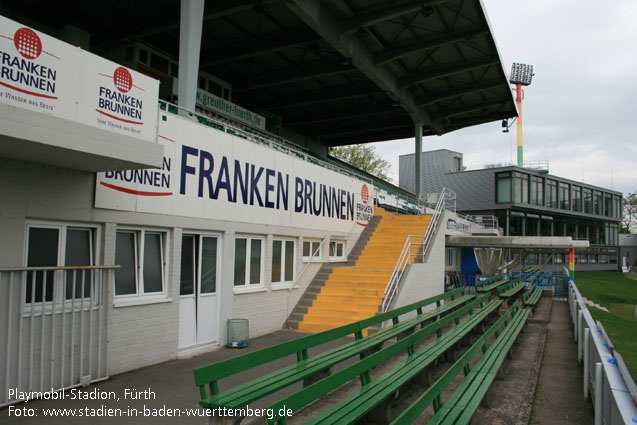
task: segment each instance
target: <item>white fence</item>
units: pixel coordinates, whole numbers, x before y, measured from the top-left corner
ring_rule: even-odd
[[[106,302],[108,283],[115,266],[79,266],[75,267],[28,267],[0,268],[0,312],[2,316],[0,323],[0,407],[19,402],[16,392],[28,392],[47,393],[61,389],[84,385],[108,378]]]
[[[583,396],[587,400],[590,391],[595,411],[595,425],[601,425],[630,424],[637,423],[637,388],[634,381],[628,371],[621,356],[614,348],[610,339],[600,322],[594,320],[587,308],[576,285],[571,282],[568,296],[570,311],[574,327],[574,338],[578,345],[578,360],[582,362],[584,375],[583,386]]]

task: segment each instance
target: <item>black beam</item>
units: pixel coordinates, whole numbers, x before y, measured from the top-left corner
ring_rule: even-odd
[[[439,93],[434,93],[422,98],[418,99],[418,102],[421,107],[427,106],[443,100],[459,97],[469,94],[477,93],[498,88],[504,88],[508,90],[509,88],[508,84],[501,82],[494,82],[483,85],[473,84],[460,88]]]
[[[480,68],[500,63],[498,58],[489,58],[485,60],[472,61],[461,64],[456,64],[437,68],[425,71],[416,72],[404,78],[399,81],[399,87],[404,88],[431,80],[437,79]]]

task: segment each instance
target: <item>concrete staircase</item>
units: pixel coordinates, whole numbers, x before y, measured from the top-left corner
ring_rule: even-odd
[[[377,206],[375,215],[368,228],[364,231],[347,263],[338,266],[326,265],[321,269],[288,320],[287,327],[306,332],[320,332],[375,315],[378,311],[383,299],[384,291],[409,234],[424,235],[431,217],[411,215],[407,216],[392,214]],[[418,253],[418,246],[413,246],[413,254]],[[359,248],[360,256],[354,250]]]

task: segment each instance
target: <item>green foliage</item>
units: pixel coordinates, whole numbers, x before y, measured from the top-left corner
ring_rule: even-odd
[[[624,196],[623,203],[623,219],[620,225],[619,233],[635,233],[637,230],[637,191],[632,193],[628,193]]]
[[[632,310],[637,316],[637,281],[628,278],[618,272],[577,272],[575,278],[576,284],[583,296],[609,309],[608,313],[589,306],[589,310],[594,319],[601,321],[616,349],[622,356],[634,380],[637,381],[637,339],[633,336],[637,330],[636,318],[627,316],[632,305]]]
[[[330,155],[335,157],[361,170],[380,178],[384,180],[388,180],[388,173],[391,163],[383,159],[377,154],[374,146],[361,144],[362,145],[353,145],[330,148]]]

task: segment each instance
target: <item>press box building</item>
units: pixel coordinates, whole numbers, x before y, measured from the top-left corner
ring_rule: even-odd
[[[622,194],[616,191],[558,177],[548,173],[548,162],[534,163],[524,167],[510,164],[495,164],[469,170],[463,166],[463,153],[442,149],[421,153],[421,185],[423,193],[438,192],[444,186],[457,192],[457,210],[472,215],[494,215],[505,236],[568,236],[578,240],[588,240],[590,247],[576,250],[577,270],[618,270],[618,232],[622,214]],[[564,251],[539,250],[530,252],[526,259],[526,265],[548,265],[546,269],[559,270],[569,263]],[[414,190],[415,165],[414,154],[406,154],[399,157],[399,186],[406,190]]]

